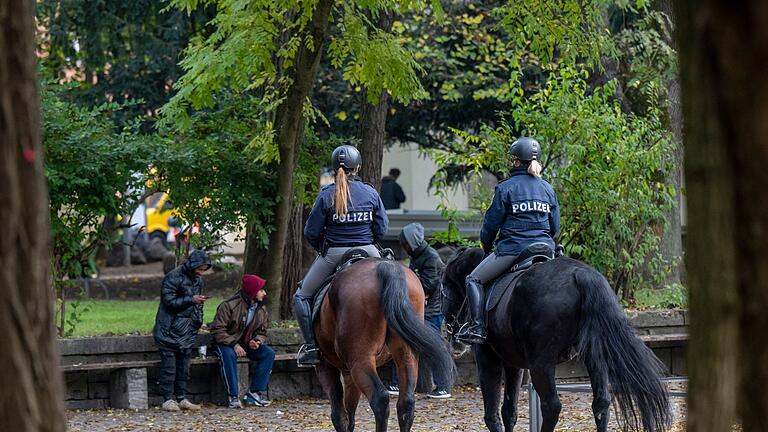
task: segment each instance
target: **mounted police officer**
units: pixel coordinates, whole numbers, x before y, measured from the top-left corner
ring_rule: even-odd
[[[471,320],[470,326],[458,334],[459,340],[469,343],[482,343],[485,339],[484,293],[483,285],[495,279],[510,268],[519,254],[534,242],[543,242],[549,244],[554,251],[555,245],[554,239],[560,230],[560,215],[558,202],[552,186],[541,177],[542,166],[539,162],[540,145],[535,139],[528,137],[521,137],[512,144],[509,152],[515,162],[510,178],[496,186],[492,204],[486,213],[480,235],[480,239],[487,256],[467,277],[465,282]]]
[[[300,349],[297,358],[299,366],[312,366],[318,364],[320,359],[312,328],[311,315],[313,297],[320,288],[323,282],[336,268],[347,251],[354,248],[364,249],[370,256],[379,257],[380,253],[375,244],[387,233],[388,219],[381,198],[372,186],[361,181],[357,174],[362,161],[360,153],[354,146],[343,145],[336,148],[332,154],[332,163],[336,182],[323,187],[318,195],[304,228],[304,236],[319,254],[300,284],[294,298],[294,311],[303,335],[305,343]]]

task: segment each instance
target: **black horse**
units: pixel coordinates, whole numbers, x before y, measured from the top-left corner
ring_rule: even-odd
[[[611,402],[609,387],[617,401],[624,427],[630,430],[665,431],[671,426],[672,418],[667,389],[661,381],[663,366],[653,353],[635,335],[606,279],[595,269],[577,260],[561,257],[534,266],[523,275],[514,289],[506,292],[487,316],[487,339],[485,343],[473,346],[484,403],[484,422],[491,432],[512,431],[517,419],[517,404],[523,369],[529,369],[532,383],[540,396],[543,419],[542,432],[553,431],[558,421],[561,405],[556,389],[555,366],[577,354],[584,363],[589,374],[593,393],[592,407],[598,432],[606,432]],[[459,250],[446,267],[443,279],[443,310],[449,327],[455,328],[461,319],[465,296],[464,279],[483,258],[483,251],[478,248]],[[500,419],[499,410],[502,382],[505,388]]]

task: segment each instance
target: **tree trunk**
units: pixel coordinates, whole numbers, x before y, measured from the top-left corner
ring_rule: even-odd
[[[371,104],[367,99],[368,90],[364,90],[362,95],[361,120],[360,126],[362,166],[360,171],[360,175],[363,181],[369,183],[379,190],[382,176],[382,164],[386,134],[386,120],[389,104],[388,105],[389,95],[386,89],[382,91],[377,104]]]
[[[684,163],[683,146],[683,119],[680,95],[680,83],[677,77],[666,82],[667,97],[666,101],[667,115],[667,128],[672,132],[676,146],[673,155],[673,169],[665,180],[665,184],[675,191],[673,207],[668,210],[666,219],[668,224],[661,239],[660,250],[663,257],[672,267],[666,281],[668,284],[684,282],[682,259],[683,254],[682,241],[682,223],[681,208],[683,200],[682,194],[683,188],[683,167]],[[672,19],[673,14],[672,0],[657,0],[657,9]],[[677,49],[675,41],[670,38],[666,41],[669,46]]]
[[[293,297],[297,286],[303,274],[303,217],[304,203],[298,202],[293,205],[289,226],[289,240],[285,247],[284,278],[284,288],[281,293],[280,304],[280,318],[285,320],[293,316]]]
[[[692,431],[726,431],[739,416],[745,431],[763,430],[768,401],[764,394],[768,381],[768,313],[768,255],[764,252],[768,241],[768,200],[764,199],[768,176],[768,76],[765,72],[768,64],[768,4],[761,0],[749,0],[737,3],[724,0],[682,0],[675,3],[680,47],[681,83],[685,124],[685,170],[687,190],[688,220],[686,259],[691,317],[688,370],[690,376],[688,414],[688,429]]]
[[[311,92],[328,30],[330,14],[334,0],[320,0],[315,7],[312,20],[307,30],[312,43],[311,48],[304,42],[299,49],[294,67],[287,71],[291,84],[286,93],[286,97],[277,110],[276,118],[277,140],[280,158],[278,169],[279,186],[277,192],[278,202],[275,209],[275,229],[270,237],[270,242],[267,253],[265,278],[269,281],[273,301],[268,302],[268,310],[273,317],[280,316],[280,301],[283,284],[285,246],[288,239],[288,227],[291,219],[294,191],[293,177],[295,173],[297,156],[301,146],[304,119],[303,112],[304,104]]]
[[[368,99],[368,89],[362,92],[360,128],[362,166],[359,174],[363,181],[369,183],[379,190],[382,176],[382,163],[386,134],[386,119],[389,107],[389,93],[384,89],[379,96],[376,104],[370,103]],[[382,30],[387,31],[391,30],[393,19],[392,13],[381,11],[377,23],[377,27]]]
[[[64,431],[66,424],[63,403],[63,387],[55,336],[53,294],[50,284],[50,242],[48,216],[48,202],[43,167],[43,152],[40,140],[40,126],[35,56],[34,28],[35,2],[30,0],[0,0],[0,228],[0,326],[3,330],[3,348],[0,352],[0,388],[5,389],[0,398],[0,431]]]

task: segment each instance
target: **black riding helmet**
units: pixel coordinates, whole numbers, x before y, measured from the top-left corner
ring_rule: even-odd
[[[354,147],[350,145],[342,145],[335,148],[332,154],[332,163],[334,172],[342,167],[346,170],[353,170],[359,167],[361,164],[362,159],[359,151]]]
[[[538,160],[540,153],[540,144],[534,138],[528,137],[522,137],[514,141],[509,150],[510,155],[519,160],[527,162],[534,160]]]

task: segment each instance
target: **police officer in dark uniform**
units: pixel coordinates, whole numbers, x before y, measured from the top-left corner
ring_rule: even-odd
[[[560,228],[560,215],[558,202],[552,186],[540,176],[542,168],[538,161],[540,153],[540,145],[534,138],[522,137],[515,141],[510,148],[510,153],[514,160],[514,167],[509,178],[496,186],[492,204],[486,213],[480,235],[482,246],[488,255],[472,272],[466,279],[466,289],[471,317],[471,325],[458,334],[458,339],[468,343],[483,343],[486,337],[485,326],[483,285],[493,280],[510,268],[519,254],[534,242],[545,242],[555,249],[555,238]],[[495,251],[491,250],[495,241]]]
[[[318,364],[320,360],[314,337],[311,320],[312,300],[322,283],[340,263],[341,258],[349,250],[355,248],[364,249],[371,257],[379,257],[380,253],[375,245],[387,232],[388,218],[381,198],[373,187],[361,181],[357,174],[361,161],[361,155],[354,146],[343,145],[336,148],[332,154],[332,162],[335,175],[335,183],[325,186],[320,192],[310,213],[304,229],[304,236],[319,254],[300,284],[294,298],[294,311],[306,343],[300,348],[297,359],[299,366],[312,366]]]

